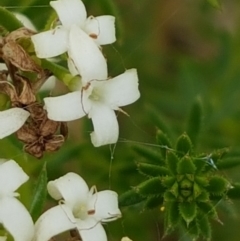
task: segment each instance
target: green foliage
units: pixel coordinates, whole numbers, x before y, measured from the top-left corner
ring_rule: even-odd
[[[0,26],[1,26],[6,30],[10,32],[22,27],[23,27],[23,24],[16,18],[14,14],[4,8],[0,6]]]
[[[187,154],[191,154],[192,148],[192,143],[189,137],[186,133],[182,134],[178,139],[176,144],[176,148],[177,154],[181,157],[182,157]]]
[[[226,150],[217,150],[209,155],[206,154],[196,155],[192,147],[192,142],[188,135],[184,132],[177,140],[176,148],[167,150],[165,160],[160,164],[155,163],[153,164],[138,162],[138,171],[149,179],[142,182],[129,192],[123,195],[129,195],[129,199],[137,194],[144,198],[138,201],[144,202],[144,209],[152,209],[161,206],[164,211],[164,224],[165,230],[164,235],[169,234],[176,229],[184,229],[189,236],[194,239],[201,237],[207,240],[211,240],[211,233],[210,218],[221,223],[218,217],[215,202],[217,197],[226,198],[229,193],[233,196],[239,195],[239,188],[237,184],[232,189],[228,180],[218,173],[218,168],[215,163],[221,163],[221,157],[223,157]],[[143,152],[145,159],[147,151],[144,148],[144,152],[137,151],[140,157]],[[154,156],[148,155],[148,158],[158,159],[155,154]],[[165,154],[159,153],[157,154],[163,158]],[[165,148],[161,144],[159,148]],[[148,162],[153,163],[150,159]],[[162,132],[158,132],[163,136]],[[130,201],[128,204],[131,205]]]
[[[41,171],[38,178],[33,194],[33,197],[30,208],[30,212],[34,221],[36,221],[42,212],[46,200],[47,190],[47,175],[46,162],[45,162]]]
[[[191,108],[191,110],[189,116],[187,128],[187,132],[189,136],[189,138],[193,141],[191,142],[195,145],[201,128],[202,120],[202,102],[200,97],[198,97],[194,102]]]

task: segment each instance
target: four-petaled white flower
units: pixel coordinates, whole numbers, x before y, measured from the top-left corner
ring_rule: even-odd
[[[49,182],[47,186],[49,194],[55,199],[59,200],[59,205],[48,210],[40,216],[35,225],[35,234],[34,241],[48,241],[54,236],[71,229],[78,229],[82,241],[106,241],[107,239],[105,231],[101,223],[112,221],[121,217],[121,213],[118,207],[117,194],[113,191],[108,190],[97,192],[95,192],[95,187],[89,189],[85,181],[78,175],[74,173],[69,173],[57,179]]]
[[[10,135],[15,132],[22,127],[25,122],[28,118],[30,114],[29,112],[17,107],[13,107],[15,108],[7,109],[9,110],[0,111],[0,139],[4,138]]]
[[[48,118],[57,121],[71,121],[82,117],[88,114],[88,117],[92,119],[94,128],[94,132],[91,133],[91,138],[92,142],[95,147],[108,144],[117,143],[119,132],[119,127],[114,110],[119,110],[119,107],[130,104],[136,101],[140,96],[138,88],[138,77],[136,69],[131,69],[120,75],[114,78],[108,78],[107,64],[101,52],[92,39],[88,36],[80,29],[74,26],[74,34],[70,33],[69,38],[70,47],[69,50],[69,54],[75,67],[77,72],[81,74],[82,80],[80,90],[57,97],[49,97],[44,99],[46,109],[48,113]]]
[[[34,225],[32,219],[30,215],[24,206],[20,201],[15,198],[19,194],[14,191],[29,179],[26,174],[22,169],[15,161],[11,160],[7,161],[1,159],[0,166],[0,222],[9,233],[11,234],[15,241],[31,241],[33,237],[34,233]],[[0,237],[3,241],[4,238],[5,237]]]
[[[61,23],[54,29],[43,32],[32,36],[32,40],[35,48],[36,53],[39,58],[50,58],[64,53],[68,51],[69,43],[68,39],[70,33],[74,34],[74,29],[71,27],[76,26],[81,29],[89,36],[95,41],[96,45],[103,45],[112,43],[116,41],[115,32],[115,17],[107,15],[96,17],[91,16],[87,18],[87,15],[85,7],[81,0],[59,0],[55,1],[51,1],[50,4],[55,10]]]

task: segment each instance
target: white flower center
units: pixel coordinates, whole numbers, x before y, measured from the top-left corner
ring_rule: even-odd
[[[87,218],[88,214],[87,206],[84,204],[83,204],[79,206],[78,207],[77,209],[73,211],[73,213],[75,217],[75,218],[79,218],[79,219],[83,220]]]

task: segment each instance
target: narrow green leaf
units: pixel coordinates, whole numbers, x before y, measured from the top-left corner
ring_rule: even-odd
[[[184,233],[191,238],[192,239],[189,239],[194,241],[198,239],[200,234],[200,231],[198,225],[196,221],[196,220],[197,219],[193,220],[188,226],[185,222],[182,226],[184,227],[185,231]]]
[[[240,157],[232,157],[230,158],[224,158],[224,159],[219,161],[217,165],[218,169],[220,170],[227,169],[239,166],[240,164]]]
[[[162,156],[165,160],[166,156],[167,150],[172,147],[172,146],[169,139],[168,138],[165,133],[164,134],[161,130],[157,130],[156,138],[158,145],[160,145]]]
[[[207,240],[211,240],[211,238],[212,232],[210,223],[208,217],[205,215],[198,215],[197,220],[198,226],[200,231],[200,235],[201,235]]]
[[[164,164],[164,162],[161,158],[161,154],[154,149],[148,147],[136,145],[132,145],[132,149],[138,154],[145,158],[148,162],[155,164]]]
[[[205,157],[196,157],[198,158],[193,158],[193,162],[196,168],[195,174],[199,174],[204,171],[206,165],[207,165]]]
[[[191,140],[194,145],[196,144],[196,141],[200,131],[202,120],[202,104],[201,99],[199,96],[194,102],[190,111],[187,128],[187,132]]]
[[[225,178],[218,176],[213,176],[209,181],[209,185],[205,188],[211,193],[217,195],[223,195],[227,190],[227,186],[228,188],[229,183]]]
[[[196,168],[193,162],[191,157],[189,156],[185,156],[178,162],[177,169],[177,173],[182,175],[187,174],[194,174],[196,169]]]
[[[0,7],[0,26],[1,26],[6,29],[6,30],[10,32],[22,27],[23,27],[23,24],[16,18],[14,14],[3,7]]]
[[[160,206],[161,204],[162,206],[163,201],[163,197],[161,196],[153,196],[155,197],[151,197],[147,198],[147,199],[144,205],[144,209],[153,209]]]
[[[197,206],[195,202],[181,202],[183,203],[179,203],[179,210],[180,214],[185,221],[187,225],[187,227],[189,226],[190,222],[191,222],[196,218],[197,212]]]
[[[166,203],[165,209],[168,209],[168,213],[169,225],[173,228],[177,225],[180,220],[179,205],[179,203],[177,202],[170,202]]]
[[[169,126],[167,122],[167,121],[164,120],[164,119],[156,109],[151,106],[147,106],[146,109],[147,114],[148,112],[148,117],[151,119],[158,129],[162,131],[164,133],[171,138],[172,136],[173,138],[173,134],[172,132],[170,128],[169,130]]]
[[[166,203],[169,202],[175,202],[176,200],[176,198],[172,192],[168,191],[167,190],[164,194],[164,200]]]
[[[182,157],[187,154],[191,154],[192,148],[192,143],[189,137],[186,133],[182,134],[178,139],[176,145],[177,154],[181,157]]]
[[[138,170],[140,173],[149,177],[164,176],[169,174],[169,172],[167,168],[165,167],[154,165],[146,163],[139,163],[137,164]]]
[[[199,208],[204,214],[213,219],[219,221],[219,220],[216,210],[215,206],[209,202],[197,202],[197,204]]]
[[[173,176],[165,176],[167,177],[163,177],[162,180],[162,184],[168,188],[171,188],[175,182],[176,180],[177,179]]]
[[[177,174],[177,168],[179,160],[179,159],[174,152],[170,151],[167,152],[166,163],[167,167],[172,174],[175,175]]]
[[[47,177],[46,162],[45,162],[39,176],[34,190],[33,197],[30,208],[30,212],[32,217],[34,221],[39,217],[42,211],[45,201],[47,193]]]
[[[159,195],[163,195],[163,194],[166,189],[162,184],[161,179],[158,177],[154,177],[142,183],[136,187],[135,186],[135,191],[140,194],[140,195],[150,197],[148,196]]]
[[[130,190],[120,195],[118,199],[119,203],[119,206],[122,207],[134,205],[139,203],[146,199],[146,198],[142,196],[133,189],[131,190]]]

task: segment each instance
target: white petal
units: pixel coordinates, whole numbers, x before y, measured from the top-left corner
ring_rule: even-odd
[[[89,103],[85,98],[82,92],[80,91],[76,91],[61,96],[55,97],[50,97],[44,98],[45,106],[44,108],[47,110],[49,119],[57,121],[69,121],[74,120],[80,118],[84,116],[88,113],[89,109]]]
[[[26,209],[16,198],[12,198],[8,197],[9,198],[1,198],[0,201],[0,221],[8,232],[12,235],[14,240],[17,241],[31,241],[33,237],[34,233],[34,225],[32,219],[30,215]]]
[[[37,31],[35,27],[32,23],[29,18],[28,18],[24,15],[20,13],[16,13],[18,12],[14,13],[13,13],[20,22],[22,22],[23,25],[27,28],[33,31]]]
[[[76,26],[73,26],[70,31],[69,40],[69,56],[74,63],[82,78],[83,85],[92,80],[103,80],[107,78],[107,66],[106,61],[102,53],[92,38],[89,37],[86,33]]]
[[[60,205],[52,208],[48,210],[40,216],[35,225],[35,236],[33,240],[36,241],[49,241],[52,237],[68,230],[73,229],[76,227],[75,220],[70,210],[66,205],[62,204]]]
[[[57,200],[64,199],[67,206],[74,210],[74,208],[79,208],[79,207],[82,203],[86,203],[88,196],[89,189],[86,183],[83,178],[82,178],[78,175],[74,173],[67,173],[67,174],[55,180],[48,183],[47,188],[49,193],[53,198]]]
[[[39,33],[32,36],[31,39],[34,45],[35,51],[38,58],[49,58],[57,56],[67,51],[68,39],[68,31],[64,28],[59,26],[55,28],[55,29]]]
[[[79,232],[83,241],[107,241],[107,237],[105,231],[100,222],[96,222],[96,220],[92,218],[90,218],[83,220],[84,221],[78,219],[77,226]]]
[[[81,0],[59,0],[57,1],[51,1],[50,4],[55,10],[56,11],[61,22],[64,27],[69,28],[74,24],[79,25],[77,26],[82,27],[83,26],[85,21],[86,21],[86,17],[87,15],[85,7]]]
[[[29,112],[17,107],[16,108],[12,108],[7,110],[1,111],[0,112],[0,139],[10,135],[20,129],[30,115]]]
[[[103,45],[110,44],[116,41],[115,22],[115,18],[116,17],[104,15],[106,16],[92,17],[92,16],[88,18],[85,24],[84,30],[100,45]]]
[[[55,76],[50,76],[46,81],[41,87],[39,91],[41,92],[44,91],[50,91],[55,87],[57,79]]]
[[[79,73],[75,66],[73,61],[71,60],[73,59],[68,58],[68,63],[67,61],[68,65],[68,68],[72,76],[80,75],[79,74]]]
[[[18,189],[21,185],[27,181],[29,177],[28,176],[17,163],[13,160],[10,160],[0,164],[0,197],[3,197],[4,195],[13,194],[14,191]]]
[[[94,213],[94,218],[102,222],[107,222],[115,220],[121,217],[121,213],[118,207],[118,196],[116,192],[108,190],[104,190],[106,191],[101,191],[94,194],[91,198],[88,209],[96,211]]]
[[[98,87],[100,93],[105,102],[109,104],[113,109],[118,109],[118,107],[123,106],[130,104],[134,102],[140,97],[140,93],[138,87],[138,78],[136,69],[131,69],[126,71],[122,74],[114,78],[107,80],[109,81],[102,82],[102,85]]]
[[[94,146],[97,147],[104,145],[116,143],[118,139],[119,131],[118,123],[116,117],[115,112],[107,106],[104,105],[96,102],[95,101],[93,105],[92,103],[92,108],[88,117],[93,119],[92,120],[94,127],[94,132],[91,133],[91,140]]]

